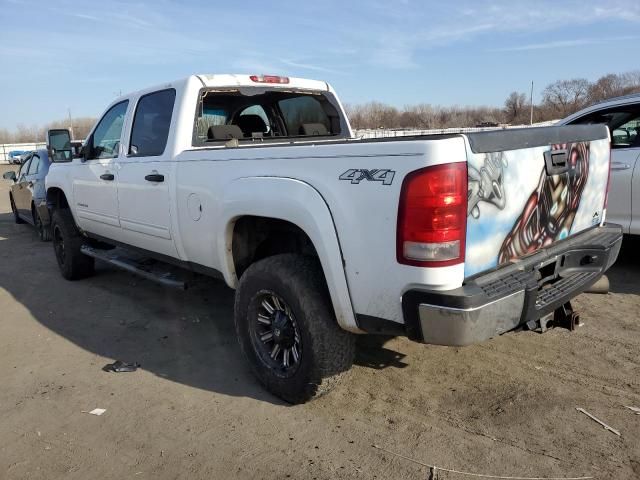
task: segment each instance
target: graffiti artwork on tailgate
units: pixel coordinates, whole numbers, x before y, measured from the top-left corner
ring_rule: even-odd
[[[555,145],[533,149],[481,154],[469,153],[468,182],[468,214],[465,276],[470,276],[521,257],[592,226],[601,224],[604,216],[604,204],[608,177],[609,153],[607,139],[597,141]],[[566,151],[567,170],[562,173],[549,176],[545,162],[545,152],[554,151]]]

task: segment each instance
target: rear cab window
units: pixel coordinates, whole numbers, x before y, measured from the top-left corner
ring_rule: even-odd
[[[242,89],[212,90],[202,89],[196,113],[193,140],[194,146],[204,146],[236,139],[241,142],[275,141],[287,138],[336,137],[345,136],[348,132],[343,132],[339,110],[332,99],[323,92],[266,90],[262,89],[240,88]]]

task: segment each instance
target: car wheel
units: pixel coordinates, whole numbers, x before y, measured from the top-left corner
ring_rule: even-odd
[[[51,230],[50,225],[46,226],[44,224],[38,211],[35,208],[33,211],[34,223],[39,236],[40,240],[44,242],[47,242],[51,240]]]
[[[81,253],[81,248],[84,242],[84,240],[77,227],[69,209],[58,209],[53,212],[51,228],[51,233],[54,250],[61,274],[66,280],[74,280],[84,278],[93,274],[94,270],[94,259]]]
[[[305,402],[328,392],[352,366],[355,350],[355,335],[341,329],[337,324],[320,264],[316,258],[291,254],[284,254],[270,257],[252,264],[242,276],[236,293],[235,308],[235,326],[241,349],[253,372],[259,380],[270,392],[288,402],[296,404]]]
[[[20,217],[19,215],[13,199],[13,197],[10,193],[10,205],[14,216],[14,220],[16,224],[20,224],[25,223]]]

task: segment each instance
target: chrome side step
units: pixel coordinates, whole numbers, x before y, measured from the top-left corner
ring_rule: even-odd
[[[115,248],[110,250],[106,250],[92,247],[84,244],[81,248],[81,252],[86,255],[110,264],[141,277],[168,287],[185,290],[187,287],[187,282],[177,277],[170,271],[168,271],[170,267],[162,262],[154,260],[120,248]]]

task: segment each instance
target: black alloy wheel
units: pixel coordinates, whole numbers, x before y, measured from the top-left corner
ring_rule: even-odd
[[[278,376],[287,377],[294,374],[299,365],[302,352],[301,338],[298,326],[291,308],[284,299],[273,292],[266,290],[259,292],[253,299],[249,309],[254,315],[251,331],[251,339],[259,358],[265,366],[273,370]]]

